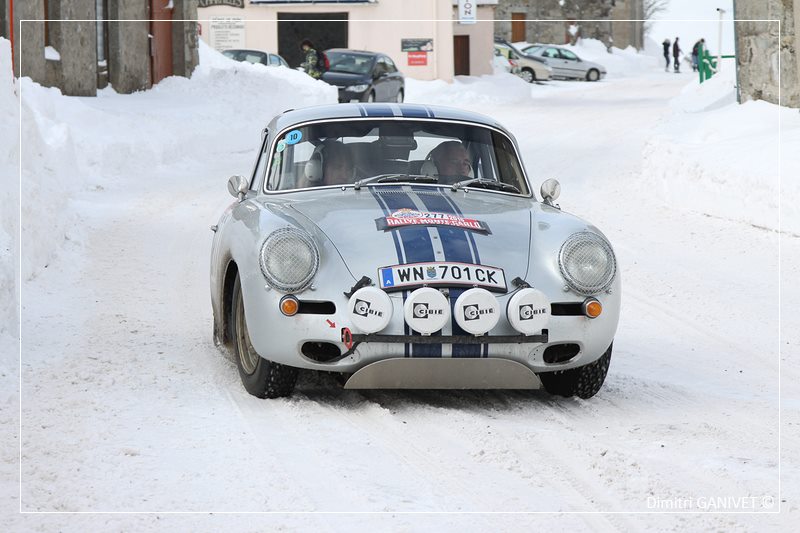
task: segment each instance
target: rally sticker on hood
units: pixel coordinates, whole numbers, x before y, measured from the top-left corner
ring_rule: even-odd
[[[375,220],[377,229],[386,231],[401,227],[413,225],[436,226],[447,226],[460,228],[490,234],[491,232],[486,222],[447,213],[423,211],[408,208],[404,208],[396,211],[385,217],[379,218]]]
[[[403,290],[415,287],[430,286],[482,287],[494,292],[507,292],[507,287],[504,273],[502,269],[491,266],[449,262],[426,262],[401,265],[395,265],[379,268],[378,276],[381,288],[387,291],[396,290]]]

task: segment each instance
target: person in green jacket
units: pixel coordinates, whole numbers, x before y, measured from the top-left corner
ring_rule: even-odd
[[[307,74],[313,78],[318,79],[322,78],[322,71],[319,65],[319,60],[317,52],[313,44],[309,39],[306,39],[301,42],[301,48],[305,54],[305,61],[300,66]]]

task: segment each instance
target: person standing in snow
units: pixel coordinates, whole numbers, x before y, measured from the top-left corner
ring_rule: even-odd
[[[305,56],[305,61],[301,63],[300,67],[312,78],[319,79],[322,77],[322,71],[319,65],[319,58],[316,50],[312,42],[308,39],[304,39],[301,43],[301,48]]]
[[[679,39],[680,38],[676,37],[672,47],[672,51],[674,59],[674,72],[679,74],[680,70],[680,66],[679,59],[681,51],[682,51],[679,45]]]
[[[663,48],[663,54],[665,58],[665,72],[669,72],[670,60],[670,44],[671,44],[669,39],[665,39],[662,44]]]

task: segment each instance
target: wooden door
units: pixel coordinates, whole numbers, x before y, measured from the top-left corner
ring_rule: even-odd
[[[172,8],[167,8],[170,4],[169,0],[150,0],[150,24],[151,44],[150,48],[151,60],[151,78],[152,84],[156,84],[163,79],[173,74],[172,49]]]
[[[526,41],[525,23],[526,24],[526,13],[512,13],[512,30],[511,41],[515,42]]]
[[[454,35],[454,75],[470,75],[470,50],[469,35]]]

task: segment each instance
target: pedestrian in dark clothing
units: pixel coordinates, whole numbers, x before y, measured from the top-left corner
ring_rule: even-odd
[[[313,78],[318,79],[322,78],[322,71],[320,67],[318,54],[313,44],[309,39],[306,39],[301,42],[301,48],[305,55],[305,59],[300,66],[307,74]]]
[[[680,70],[679,56],[680,58],[681,49],[678,42],[680,38],[676,37],[672,47],[672,51],[674,59],[674,72],[679,74]]]
[[[670,60],[670,43],[669,39],[665,39],[662,44],[663,46],[663,53],[666,62],[665,67],[665,72],[669,72]]]

